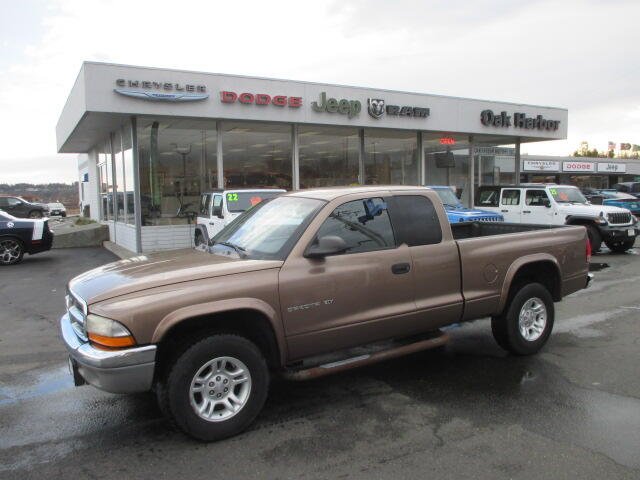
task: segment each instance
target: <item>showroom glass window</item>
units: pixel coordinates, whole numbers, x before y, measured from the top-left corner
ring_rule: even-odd
[[[330,186],[353,185],[358,184],[359,138],[358,129],[354,128],[328,127],[301,127],[298,132],[300,189]]]
[[[198,208],[201,193],[217,187],[217,141],[216,122],[207,120],[138,118],[138,136],[141,212],[142,225],[188,225]]]
[[[395,248],[395,239],[388,212],[386,201],[382,198],[368,198],[345,203],[336,208],[319,228],[316,238],[327,236],[337,236],[342,238],[348,246],[346,253],[356,253]]]
[[[365,129],[365,184],[390,184],[419,185],[419,179],[417,141],[417,131],[392,131]]]
[[[224,188],[282,188],[288,190],[292,190],[292,159],[291,126],[282,124],[265,124],[245,122],[223,122],[222,126],[223,134],[222,140],[224,171]]]

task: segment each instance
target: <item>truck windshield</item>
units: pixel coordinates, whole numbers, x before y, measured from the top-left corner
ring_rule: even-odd
[[[264,200],[271,199],[281,194],[283,192],[272,192],[256,191],[254,192],[247,191],[243,192],[227,192],[226,194],[227,208],[230,213],[241,213],[256,205]]]
[[[325,204],[322,200],[294,197],[281,197],[261,203],[228,225],[213,238],[209,252],[216,254],[228,254],[230,250],[235,252],[240,258],[284,260],[293,246],[320,208]]]
[[[452,190],[448,188],[446,189],[441,189],[437,188],[439,189],[434,189],[440,198],[443,204],[446,206],[456,207],[460,205],[460,202]]]
[[[552,187],[548,189],[555,201],[559,203],[577,203],[584,204],[588,203],[587,199],[583,195],[577,188],[567,187]]]

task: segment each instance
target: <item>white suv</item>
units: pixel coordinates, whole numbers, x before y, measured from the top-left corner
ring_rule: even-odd
[[[637,219],[629,210],[617,207],[591,204],[575,186],[550,184],[525,184],[517,186],[483,186],[478,189],[475,200],[475,207],[500,213],[504,216],[505,222],[515,223],[561,225],[565,224],[584,225],[587,229],[593,252],[598,252],[603,241],[612,251],[623,252],[632,247],[639,232]]]
[[[260,202],[277,196],[287,191],[282,189],[236,189],[234,190],[219,190],[203,193],[199,205],[194,239],[196,246],[207,244],[214,236],[239,215]]]

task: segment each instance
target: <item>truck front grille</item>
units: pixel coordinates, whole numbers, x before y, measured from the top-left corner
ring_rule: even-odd
[[[629,212],[625,213],[608,213],[607,215],[607,219],[610,224],[627,224],[631,222],[631,214],[632,213]]]
[[[69,292],[66,297],[66,305],[71,325],[77,336],[82,340],[87,341],[85,322],[84,306]]]

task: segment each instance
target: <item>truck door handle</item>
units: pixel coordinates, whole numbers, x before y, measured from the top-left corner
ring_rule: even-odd
[[[531,211],[525,210],[523,210],[522,213],[531,213]]]
[[[394,264],[391,268],[393,274],[404,274],[409,272],[411,267],[409,263],[397,263],[399,264]]]
[[[214,225],[214,222],[209,222],[209,225]]]
[[[500,211],[503,213],[507,213],[510,211],[508,210],[504,209]]]

